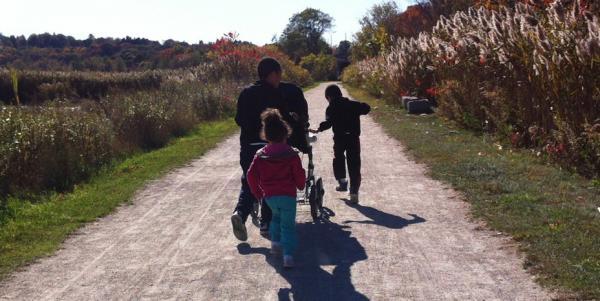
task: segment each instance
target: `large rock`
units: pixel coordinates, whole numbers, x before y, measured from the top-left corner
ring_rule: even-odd
[[[418,100],[419,98],[411,96],[403,96],[402,99],[402,104],[405,110],[408,110],[408,102]]]
[[[432,108],[433,106],[431,102],[430,102],[426,99],[419,99],[417,100],[408,101],[407,104],[407,110],[409,114],[429,114],[433,113],[433,109]]]

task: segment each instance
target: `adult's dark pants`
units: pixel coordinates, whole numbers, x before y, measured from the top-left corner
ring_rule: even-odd
[[[348,168],[348,173],[350,180],[350,193],[358,193],[361,183],[361,156],[360,137],[355,135],[336,135],[334,138],[334,153],[333,166],[335,178],[338,180],[346,178],[346,163]]]
[[[247,172],[257,151],[265,145],[249,145],[247,146],[242,146],[240,153],[240,163],[243,173],[241,179],[241,188],[237,204],[235,208],[235,211],[239,212],[244,222],[245,222],[253,209],[254,204],[257,200],[252,194],[246,178]],[[261,202],[261,224],[266,224],[270,223],[272,216],[271,210],[263,199]]]

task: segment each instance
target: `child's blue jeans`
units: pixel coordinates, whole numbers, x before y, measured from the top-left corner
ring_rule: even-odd
[[[297,239],[295,227],[296,223],[296,198],[289,196],[273,196],[266,199],[268,205],[272,211],[272,218],[269,229],[272,242],[280,242],[282,246],[284,255],[293,255],[294,252],[297,246]]]

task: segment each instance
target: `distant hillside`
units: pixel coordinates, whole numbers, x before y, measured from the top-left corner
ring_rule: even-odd
[[[146,39],[126,37],[122,39],[108,38],[96,38],[91,35],[86,40],[79,40],[66,35],[45,33],[43,34],[33,34],[28,37],[22,36],[5,36],[0,33],[0,67],[10,67],[18,69],[51,70],[106,71],[134,71],[154,69],[169,69],[196,66],[204,62],[208,61],[207,54],[214,43],[205,43],[201,41],[197,44],[168,40],[162,43]]]

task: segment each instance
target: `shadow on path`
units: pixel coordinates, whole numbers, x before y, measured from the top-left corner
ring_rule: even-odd
[[[302,223],[297,225],[298,237],[300,242],[296,257],[297,266],[293,269],[283,269],[280,256],[269,255],[269,248],[252,248],[249,244],[245,243],[238,245],[238,250],[241,255],[260,254],[265,256],[267,262],[290,284],[290,288],[280,288],[278,292],[278,300],[368,300],[368,298],[357,291],[352,283],[351,266],[356,262],[367,259],[367,255],[363,247],[356,238],[351,237],[350,226],[342,226],[326,220],[321,223]],[[325,270],[327,266],[333,267],[332,274]]]
[[[359,221],[344,221],[344,224],[354,223],[365,224],[372,224],[392,229],[400,229],[409,225],[413,224],[422,223],[426,221],[425,219],[415,214],[408,214],[414,218],[412,219],[405,219],[401,217],[384,212],[372,207],[364,206],[359,204],[355,205],[350,204],[347,199],[343,199],[350,207],[355,209],[371,220]]]
[[[356,238],[351,236],[351,226],[335,224],[326,218],[318,223],[303,223],[297,224],[298,237],[300,242],[296,257],[297,266],[293,269],[283,269],[281,257],[271,255],[268,248],[253,248],[247,243],[238,244],[238,250],[241,255],[261,254],[265,256],[265,260],[290,284],[290,288],[280,288],[278,292],[278,300],[370,300],[365,296],[357,291],[352,282],[351,268],[354,263],[368,259],[365,249]],[[348,205],[357,210],[370,219],[366,221],[345,221],[346,224],[350,223],[373,224],[393,229],[400,229],[411,224],[421,223],[427,221],[415,214],[410,214],[414,219],[409,220],[369,207],[358,205]],[[334,216],[333,211],[324,216]]]

